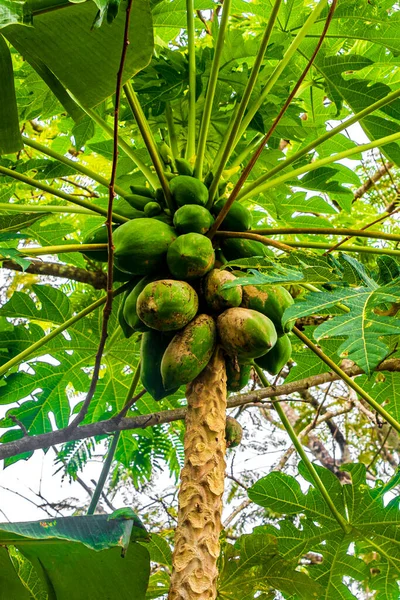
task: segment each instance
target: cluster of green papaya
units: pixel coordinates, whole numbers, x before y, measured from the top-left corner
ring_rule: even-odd
[[[227,384],[229,391],[240,391],[248,382],[253,361],[272,374],[277,374],[290,357],[291,346],[288,334],[291,324],[284,330],[281,323],[283,312],[293,301],[288,291],[281,286],[241,286],[240,281],[243,271],[233,272],[222,268],[222,263],[216,260],[215,247],[206,235],[225,203],[221,197],[208,211],[208,186],[194,177],[189,163],[179,158],[179,174],[171,178],[169,184],[176,211],[172,216],[166,207],[164,195],[158,190],[154,192],[144,186],[131,186],[132,195],[126,198],[132,209],[140,213],[113,230],[115,275],[121,279],[131,280],[131,289],[125,294],[118,317],[126,338],[136,332],[142,332],[141,353],[141,382],[155,400],[160,400],[196,378],[206,366],[218,341],[226,352]],[[251,240],[231,238],[222,240],[219,251],[225,261],[265,254],[265,245]],[[222,229],[229,231],[248,231],[252,225],[252,214],[242,205],[235,201],[222,224]],[[107,242],[107,231],[104,226],[92,234],[86,243]],[[92,260],[107,260],[107,252],[90,252],[85,255]]]

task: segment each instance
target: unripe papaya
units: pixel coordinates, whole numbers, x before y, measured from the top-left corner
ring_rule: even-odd
[[[183,280],[191,280],[202,277],[214,266],[215,258],[214,250],[210,239],[200,234],[194,233],[189,233],[178,237],[168,248],[167,257],[167,261],[168,267],[173,276]]]
[[[132,220],[134,219],[143,218],[145,216],[143,211],[133,208],[130,204],[120,197],[119,199],[114,202],[113,207],[113,211],[117,214],[125,217]]]
[[[226,367],[227,383],[227,387],[228,391],[234,392],[238,392],[248,384],[250,378],[251,368],[252,368],[250,364],[239,364],[235,358],[231,357],[226,357],[225,361]]]
[[[138,316],[148,327],[162,331],[174,331],[182,328],[190,322],[196,314],[198,309],[198,296],[194,289],[186,282],[165,279],[150,283],[145,287],[139,295],[136,306]]]
[[[226,443],[227,448],[231,448],[236,447],[240,444],[243,436],[243,430],[240,424],[237,420],[232,417],[227,416],[226,419],[225,435]]]
[[[179,234],[196,233],[204,235],[211,227],[214,221],[213,215],[204,207],[197,205],[184,205],[175,212],[173,222],[174,226]]]
[[[101,226],[92,232],[84,239],[83,244],[104,244],[108,243],[108,230],[106,226]],[[85,257],[91,260],[102,262],[107,262],[108,258],[108,250],[102,250],[100,251],[87,251],[83,252]],[[113,234],[116,230],[116,226],[113,226]]]
[[[243,286],[243,297],[242,306],[259,312],[269,317],[275,326],[278,336],[283,335],[291,330],[295,324],[295,319],[287,323],[283,329],[282,324],[282,316],[286,309],[294,303],[293,299],[287,290],[283,287],[279,285],[263,285],[259,286]]]
[[[207,276],[204,282],[204,296],[207,304],[212,311],[219,312],[229,308],[241,306],[242,298],[242,287],[239,285],[228,289],[224,289],[224,285],[229,282],[236,281],[236,277],[228,271],[224,270],[213,269]]]
[[[144,213],[146,217],[150,218],[156,216],[160,214],[162,209],[159,203],[155,201],[150,201],[145,205],[144,209]]]
[[[288,361],[290,359],[292,351],[292,347],[290,339],[287,335],[282,335],[277,341],[274,347],[266,354],[256,359],[256,363],[263,369],[267,371],[272,375],[277,375]]]
[[[148,283],[152,282],[153,280],[149,275],[140,279],[126,297],[123,308],[123,315],[126,322],[133,331],[139,331],[144,332],[150,329],[142,322],[137,313],[137,300],[140,294]]]
[[[221,224],[220,229],[226,231],[235,231],[239,232],[251,229],[252,223],[252,216],[251,212],[238,202],[233,202],[232,206]],[[216,202],[212,208],[212,213],[216,216],[220,213],[227,201],[227,199],[221,199]]]
[[[142,335],[141,348],[141,360],[140,375],[141,383],[154,400],[158,401],[169,395],[173,394],[177,391],[178,387],[167,391],[164,386],[161,374],[161,362],[166,349],[171,340],[171,335],[166,334],[155,330],[150,330]]]
[[[178,207],[188,204],[192,204],[206,206],[208,199],[208,189],[201,181],[193,177],[181,175],[179,175],[170,181],[170,191]]]
[[[260,242],[252,240],[237,238],[230,238],[226,239],[223,239],[221,243],[221,248],[224,255],[228,261],[236,260],[242,258],[250,258],[254,256],[270,256],[271,252],[265,245]]]
[[[189,176],[193,177],[193,168],[191,164],[186,159],[180,158],[176,158],[175,161],[176,169],[179,175]]]
[[[120,326],[123,332],[125,338],[130,338],[133,334],[136,331],[130,327],[126,320],[124,316],[124,309],[127,297],[130,295],[131,289],[126,291],[123,297],[119,307],[117,318]]]
[[[257,311],[239,307],[240,308],[231,308],[222,313],[218,318],[217,325],[219,336],[222,344],[227,354],[245,362],[266,354],[275,345],[277,338],[275,327],[270,319]]]
[[[138,210],[143,211],[146,205],[150,200],[147,196],[144,196],[136,194],[130,194],[132,195],[128,195],[124,198],[129,204],[129,205]]]
[[[161,366],[161,372],[165,389],[172,389],[191,382],[194,379],[201,373],[208,363],[213,353],[216,342],[216,328],[214,320],[209,315],[201,314],[196,317],[181,331],[174,336],[167,348],[162,359]]]
[[[146,197],[150,199],[150,200],[155,198],[155,191],[145,186],[139,185],[130,185],[130,189],[132,193],[132,194]]]
[[[167,252],[169,246],[176,238],[176,233],[170,226],[156,219],[142,218],[127,222],[118,227],[113,238],[115,249],[114,256],[115,264],[120,270],[137,275],[142,275],[154,273],[164,266]]]

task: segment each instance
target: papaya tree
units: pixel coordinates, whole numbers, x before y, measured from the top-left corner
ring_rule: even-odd
[[[0,230],[0,255],[5,281],[1,319],[0,403],[6,407],[1,420],[0,456],[6,467],[52,447],[65,474],[75,480],[96,445],[107,440],[106,456],[87,513],[94,515],[107,481],[116,486],[123,477],[139,488],[153,476],[154,465],[162,460],[180,479],[171,559],[168,535],[145,540],[155,567],[145,597],[178,600],[285,598],[398,598],[400,574],[397,453],[400,428],[399,393],[400,277],[397,185],[400,162],[399,12],[395,2],[263,0],[0,0]],[[225,468],[233,448],[240,448],[247,407],[255,410],[272,436],[277,431],[291,442],[277,464],[257,480],[254,472],[245,485]],[[230,518],[223,520],[226,480],[235,485],[225,500],[242,499]],[[243,523],[232,533],[231,520],[252,506],[251,529]],[[284,472],[294,451],[299,460],[294,472]],[[341,454],[340,460],[326,448],[326,435]],[[8,552],[15,567],[19,547]],[[16,568],[26,589],[28,576]]]

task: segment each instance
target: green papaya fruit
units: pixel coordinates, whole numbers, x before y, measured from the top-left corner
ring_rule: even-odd
[[[197,205],[189,205],[189,204],[179,208],[174,215],[173,224],[179,234],[196,233],[205,235],[212,225],[215,220],[209,211],[205,207]]]
[[[209,315],[201,314],[196,317],[181,331],[174,336],[167,348],[162,359],[161,368],[162,379],[166,389],[172,389],[191,382],[201,373],[208,363],[213,353],[216,342],[216,328],[214,320]]]
[[[146,197],[150,199],[155,199],[155,191],[145,186],[141,185],[129,185],[130,189],[133,195],[137,195]]]
[[[193,168],[191,164],[186,159],[180,158],[176,158],[175,161],[176,169],[179,175],[189,176],[193,177]]]
[[[265,245],[260,242],[252,240],[237,238],[229,238],[221,240],[221,248],[224,255],[228,261],[236,260],[242,258],[250,258],[256,256],[271,256],[271,252]]]
[[[114,254],[114,260],[115,264],[120,270],[137,275],[144,275],[154,273],[160,270],[165,264],[168,247],[176,238],[175,230],[165,223],[156,219],[142,218],[127,222],[117,228],[113,237],[115,249]]]
[[[167,262],[169,270],[173,276],[183,280],[191,280],[202,277],[214,266],[215,258],[214,250],[210,239],[200,234],[194,233],[189,233],[180,236],[169,246],[167,254]]]
[[[263,369],[267,371],[272,375],[277,375],[288,361],[290,359],[292,351],[292,347],[290,339],[287,335],[282,335],[277,341],[274,347],[266,354],[256,359],[256,363]]]
[[[164,386],[161,374],[161,362],[167,347],[171,340],[171,335],[166,334],[155,330],[151,330],[142,334],[141,349],[141,358],[140,375],[141,383],[154,400],[159,401],[177,391],[178,387],[167,391]]]
[[[149,282],[155,281],[149,275],[140,279],[129,293],[128,293],[124,303],[123,312],[124,319],[130,328],[134,331],[139,331],[144,332],[150,329],[142,322],[137,313],[137,300],[140,294]]]
[[[82,244],[104,244],[108,243],[108,231],[107,227],[103,225],[90,233],[84,240]],[[84,251],[83,253],[85,257],[91,260],[101,262],[107,262],[108,258],[108,250],[102,250],[100,251]],[[113,239],[114,237],[114,233],[118,227],[113,225]]]
[[[224,231],[235,231],[239,232],[251,229],[252,223],[252,216],[251,212],[238,202],[234,202],[221,224],[220,229]],[[226,203],[228,199],[219,199],[211,209],[214,216],[219,214]]]
[[[224,289],[224,285],[227,283],[236,281],[236,277],[231,272],[224,270],[213,269],[207,276],[203,284],[204,297],[209,308],[214,312],[218,312],[228,309],[226,308],[239,307],[242,301],[242,287],[239,285],[228,289]]]
[[[143,211],[147,203],[149,203],[149,198],[146,196],[144,196],[136,194],[126,195],[125,198],[126,202],[128,202],[130,206],[138,210]]]
[[[131,220],[139,218],[144,218],[144,212],[133,207],[127,202],[124,199],[120,198],[113,203],[113,212],[117,214],[125,217]]]
[[[193,177],[183,175],[179,175],[170,181],[170,191],[178,207],[188,204],[192,204],[206,206],[208,199],[208,189],[201,181]]]
[[[239,307],[240,308],[231,308],[222,313],[218,318],[217,323],[218,333],[223,347],[228,355],[232,356],[243,362],[247,362],[252,359],[257,358],[267,353],[275,344],[277,340],[277,334],[274,325],[270,319],[257,311]]]
[[[117,316],[119,324],[123,332],[125,338],[130,338],[133,334],[136,331],[130,327],[126,320],[124,316],[124,309],[126,301],[132,289],[136,284],[132,281],[130,285],[130,289],[125,292],[120,303]],[[136,282],[137,284],[137,277]]]
[[[249,364],[239,364],[235,358],[227,356],[225,360],[226,367],[227,383],[227,387],[228,391],[233,392],[238,392],[244,388],[248,383],[250,379],[250,375],[252,366]]]
[[[166,203],[164,192],[162,188],[160,187],[155,190],[155,199],[160,205],[164,206]]]
[[[227,448],[231,448],[236,447],[240,445],[243,435],[243,430],[240,424],[237,420],[232,417],[228,416],[226,419],[225,434],[226,444]]]
[[[172,331],[181,329],[191,321],[196,314],[198,309],[198,296],[194,289],[186,282],[165,279],[150,283],[144,287],[137,300],[136,308],[138,316],[148,327],[162,331]]]
[[[144,209],[144,213],[146,217],[150,218],[156,216],[160,214],[162,209],[159,203],[155,201],[150,201],[145,205]]]
[[[165,165],[169,165],[172,164],[173,158],[173,154],[171,148],[164,142],[162,142],[159,147],[159,152],[162,159]]]
[[[243,295],[242,306],[259,312],[269,317],[275,326],[278,336],[280,336],[291,331],[295,323],[295,319],[287,323],[283,329],[282,318],[283,314],[288,307],[292,305],[294,301],[289,292],[283,287],[279,285],[263,285],[259,286],[243,286]]]

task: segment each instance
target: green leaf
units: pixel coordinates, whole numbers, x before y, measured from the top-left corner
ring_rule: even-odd
[[[86,143],[89,140],[94,136],[95,132],[95,125],[93,120],[89,116],[85,116],[84,118],[79,121],[79,123],[75,124],[72,130],[72,134],[74,137],[74,144],[76,149],[80,150]]]
[[[72,316],[71,312],[70,303],[66,295],[56,288],[46,285],[41,285],[33,284],[32,290],[40,303],[40,310],[28,294],[21,292],[15,292],[7,303],[0,308],[0,316],[6,317],[23,318],[33,319],[37,321],[57,323],[62,324]]]
[[[10,51],[7,44],[2,35],[0,35],[0,79],[1,83],[0,92],[0,154],[9,154],[17,152],[23,148],[19,125],[19,119],[15,93],[14,78],[12,62]],[[0,4],[0,24],[2,19]]]
[[[15,214],[0,215],[0,232],[16,231],[20,231],[25,228],[30,226],[37,221],[42,219],[49,215],[46,213],[31,213],[27,212],[27,214]]]
[[[31,263],[31,261],[27,258],[26,258],[15,248],[0,247],[0,255],[1,259],[7,258],[12,260],[16,263],[21,266],[24,272]]]
[[[11,25],[4,29],[4,34],[16,49],[33,65],[44,64],[70,93],[85,107],[93,107],[115,92],[116,78],[121,57],[123,28],[125,23],[125,11],[120,11],[112,25],[93,30],[91,28],[96,16],[97,8],[93,2],[86,2],[65,9],[50,11],[35,17],[33,28],[23,28],[19,25]],[[124,69],[123,84],[149,63],[153,48],[151,15],[148,0],[138,0],[133,3],[131,19],[130,40]]]
[[[380,287],[373,281],[369,287],[343,288],[330,292],[310,293],[304,301],[300,300],[286,310],[283,317],[283,323],[294,317],[298,318],[316,314],[320,314],[339,303],[345,304],[351,311],[323,322],[315,331],[314,336],[316,340],[326,337],[338,337],[345,336],[345,340],[338,349],[339,356],[349,358],[357,364],[369,375],[390,351],[387,346],[380,338],[386,336],[400,334],[400,324],[393,321],[391,317],[378,315],[375,308],[387,302],[396,303],[400,302],[400,285],[393,283]]]
[[[13,545],[31,563],[48,594],[49,598],[83,600],[88,597],[88,589],[93,597],[104,597],[117,600],[131,599],[144,600],[150,572],[150,558],[145,546],[129,541],[136,528],[132,520],[109,520],[106,514],[87,517],[69,517],[33,522],[6,524],[0,524],[0,543],[6,546]]]
[[[310,550],[323,556],[323,561],[319,564],[310,565],[308,569],[310,576],[322,586],[323,592],[318,598],[322,600],[346,600],[355,598],[344,581],[345,575],[360,582],[368,581],[368,587],[372,590],[386,590],[387,596],[381,596],[393,600],[398,599],[399,589],[398,582],[400,565],[398,500],[385,507],[382,496],[376,494],[366,483],[364,466],[349,464],[341,468],[351,474],[352,483],[341,485],[335,475],[321,467],[316,467],[319,475],[340,513],[348,519],[353,528],[351,534],[345,534],[334,519],[326,516],[327,507],[323,498],[312,484],[306,495],[293,477],[280,473],[272,473],[257,482],[249,491],[249,497],[264,508],[289,517],[279,521],[279,528],[269,525],[257,529],[258,534],[273,535],[277,538],[279,554],[286,560],[298,559]],[[311,481],[304,464],[300,462],[300,474]],[[358,554],[365,559],[357,558],[351,548],[354,543],[358,546]],[[369,552],[377,556],[373,563],[369,562]]]
[[[249,600],[260,597],[261,592],[268,592],[275,588],[286,594],[294,595],[300,600],[307,600],[320,597],[322,590],[319,584],[311,580],[306,574],[297,572],[290,563],[281,558],[277,553],[276,538],[270,535],[254,534],[241,536],[234,545],[225,544],[218,588],[218,598],[227,598],[235,600],[239,597],[244,600]]]

